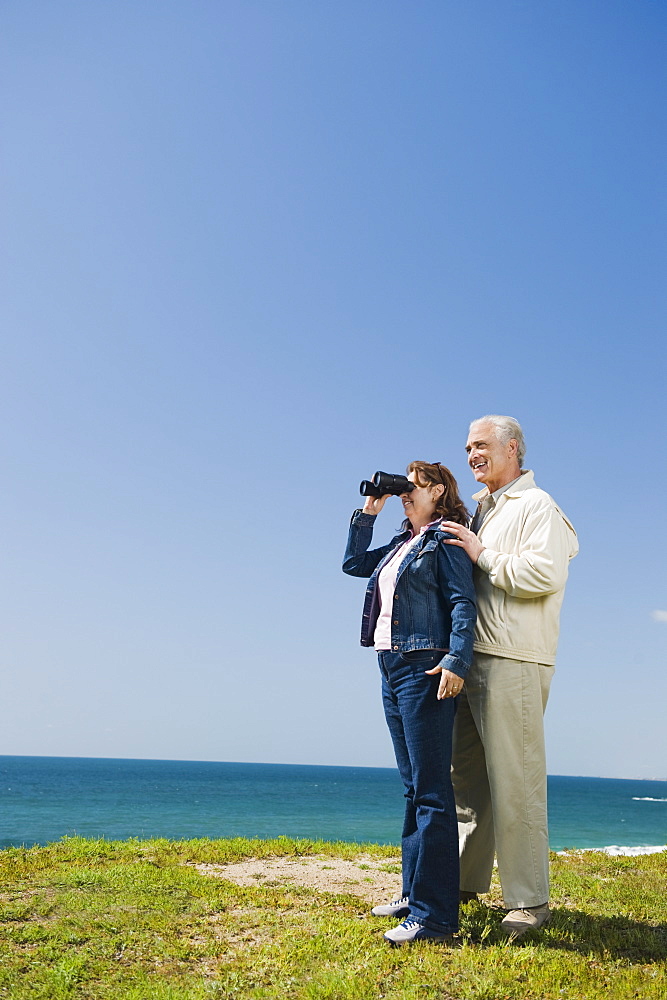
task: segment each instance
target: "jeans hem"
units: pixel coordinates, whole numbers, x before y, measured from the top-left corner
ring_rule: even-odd
[[[458,925],[454,927],[447,925],[440,924],[426,918],[415,915],[413,911],[411,911],[409,917],[404,919],[411,919],[427,929],[434,932],[445,935],[450,935],[458,933],[459,929]]]

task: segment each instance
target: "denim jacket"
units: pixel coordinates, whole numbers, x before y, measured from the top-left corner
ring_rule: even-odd
[[[435,524],[409,549],[398,570],[395,589],[391,631],[391,647],[393,651],[406,652],[424,649],[441,649],[447,652],[439,665],[464,678],[472,661],[473,636],[476,619],[476,608],[471,561],[462,548],[444,544],[444,539],[454,537]],[[362,619],[361,645],[371,646],[380,609],[378,586],[379,572],[398,547],[410,537],[409,530],[396,535],[387,545],[368,551],[372,538],[375,516],[358,510],[352,515],[347,546],[342,570],[349,575],[370,578],[365,597]]]

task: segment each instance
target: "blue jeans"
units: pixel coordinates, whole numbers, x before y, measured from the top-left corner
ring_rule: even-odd
[[[458,930],[459,883],[459,863],[457,818],[451,779],[452,732],[457,699],[436,700],[441,675],[426,676],[425,671],[441,662],[443,651],[420,650],[406,653],[378,651],[385,715],[394,747],[398,769],[404,785],[406,802],[402,841],[403,895],[409,897],[410,916],[430,929],[444,933],[452,933]]]

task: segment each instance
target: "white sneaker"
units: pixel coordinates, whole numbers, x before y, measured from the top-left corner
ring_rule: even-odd
[[[414,919],[408,918],[397,926],[384,934],[384,938],[394,947],[420,940],[430,940],[438,942],[448,941],[452,939],[452,934],[443,933],[434,931],[424,926]]]
[[[405,897],[391,901],[390,903],[378,905],[372,908],[371,913],[375,916],[400,917],[409,915],[409,899],[406,895]]]

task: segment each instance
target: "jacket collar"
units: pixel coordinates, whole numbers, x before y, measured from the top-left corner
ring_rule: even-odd
[[[528,489],[537,488],[532,470],[525,470],[513,484],[503,495],[509,497],[515,497],[519,496]],[[484,486],[482,490],[472,496],[472,499],[479,502],[489,495],[488,487]]]

